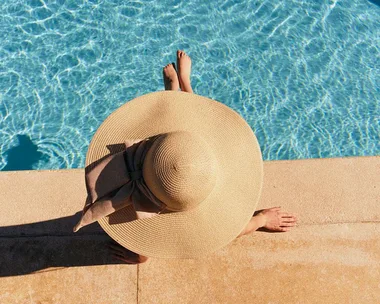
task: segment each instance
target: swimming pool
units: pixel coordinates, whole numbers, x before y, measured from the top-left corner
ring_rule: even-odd
[[[54,169],[83,167],[88,144],[99,125],[113,111],[125,102],[145,93],[163,89],[162,67],[175,59],[175,51],[183,48],[193,59],[192,83],[195,92],[222,102],[234,109],[245,118],[257,135],[265,160],[371,155],[380,154],[379,125],[380,75],[380,8],[375,1],[360,0],[346,1],[250,1],[176,1],[66,0],[44,1],[40,0],[18,1],[5,0],[0,3],[0,170],[32,169]]]

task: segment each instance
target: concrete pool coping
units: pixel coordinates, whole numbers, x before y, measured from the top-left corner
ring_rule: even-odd
[[[234,302],[241,303],[323,303],[375,303],[380,301],[380,156],[360,157],[282,161],[269,161],[264,163],[264,187],[258,209],[281,206],[283,210],[295,213],[299,216],[299,225],[288,233],[270,233],[259,231],[237,239],[216,253],[199,260],[176,260],[150,259],[147,263],[139,265],[124,265],[110,260],[105,245],[109,238],[96,223],[72,234],[72,228],[79,216],[86,195],[83,169],[0,172],[1,213],[0,218],[1,255],[0,270],[1,303],[226,303]]]

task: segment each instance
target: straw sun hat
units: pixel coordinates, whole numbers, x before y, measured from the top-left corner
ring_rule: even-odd
[[[242,117],[224,104],[199,95],[175,91],[162,91],[141,96],[128,102],[115,111],[104,121],[95,134],[90,144],[86,158],[86,184],[88,196],[80,221],[74,228],[74,232],[86,225],[98,221],[102,228],[119,244],[139,254],[150,257],[169,258],[200,258],[223,247],[236,238],[245,227],[253,215],[259,200],[263,178],[263,165],[260,149],[256,138],[252,130]]]

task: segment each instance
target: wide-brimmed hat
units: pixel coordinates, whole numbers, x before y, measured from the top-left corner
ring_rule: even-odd
[[[260,148],[252,129],[238,113],[220,102],[194,94],[175,91],[162,91],[141,96],[128,102],[116,110],[104,121],[96,132],[90,144],[86,158],[86,182],[88,197],[81,219],[73,231],[97,220],[106,233],[121,245],[136,253],[150,257],[171,258],[200,258],[223,247],[236,238],[245,227],[253,215],[260,197],[263,179],[263,164]]]

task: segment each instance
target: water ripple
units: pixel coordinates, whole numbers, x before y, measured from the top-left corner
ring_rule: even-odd
[[[368,1],[273,1],[255,0],[238,1],[224,0],[207,2],[196,0],[183,2],[174,0],[152,1],[89,0],[85,1],[40,0],[14,1],[7,0],[0,3],[0,61],[0,169],[12,170],[13,159],[21,153],[33,156],[25,159],[24,168],[50,169],[83,167],[88,144],[97,128],[108,115],[125,102],[139,95],[163,89],[162,67],[175,59],[176,49],[185,49],[193,59],[192,85],[197,93],[221,101],[242,115],[257,134],[265,160],[368,155],[380,154],[379,106],[380,60],[380,7]]]

